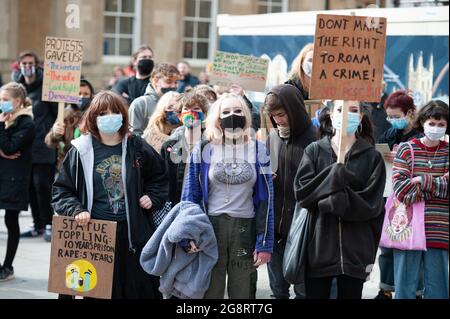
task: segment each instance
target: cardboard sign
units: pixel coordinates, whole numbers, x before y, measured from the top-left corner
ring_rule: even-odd
[[[264,92],[266,84],[269,60],[251,56],[222,52],[217,52],[213,64],[210,75],[210,83],[216,85],[229,87],[232,84],[238,84],[246,90],[260,92]]]
[[[46,37],[45,49],[44,75],[42,97],[43,101],[67,103],[78,103],[82,62],[83,58],[83,41],[74,39]]]
[[[367,102],[379,102],[381,98],[386,40],[386,18],[317,14],[316,27],[314,46],[313,69],[311,80],[310,99],[353,100]]]
[[[79,226],[74,218],[70,218],[61,216],[54,216],[52,226],[51,258],[50,265],[48,291],[62,294],[107,299],[111,298],[113,278],[116,229],[116,222],[103,221],[97,220],[91,220],[88,225],[83,226]]]

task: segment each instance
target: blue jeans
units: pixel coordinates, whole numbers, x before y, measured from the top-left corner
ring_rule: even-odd
[[[448,250],[431,248],[426,251],[405,251],[393,249],[394,259],[395,295],[395,299],[416,299],[416,290],[420,276],[421,263],[423,265],[424,283],[424,299],[449,299],[449,293]]]
[[[379,288],[385,291],[395,291],[394,272],[394,263],[393,248],[388,248],[380,247],[381,252],[378,259],[380,271],[380,283]],[[423,295],[423,267],[421,267],[418,283],[416,295],[421,296]]]
[[[274,299],[289,299],[290,295],[289,290],[291,284],[286,281],[283,275],[282,265],[285,247],[285,242],[279,243],[275,240],[272,254],[270,263],[268,263],[268,270],[270,286],[272,291]],[[305,293],[305,289],[303,283],[298,285],[294,285],[295,299],[304,299]]]

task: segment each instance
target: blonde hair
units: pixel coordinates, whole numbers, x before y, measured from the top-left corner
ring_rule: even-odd
[[[252,117],[249,109],[247,105],[242,97],[238,95],[230,93],[224,93],[211,107],[209,111],[205,122],[206,122],[205,136],[208,141],[215,143],[222,143],[223,131],[220,124],[220,116],[223,104],[226,100],[233,99],[241,106],[242,111],[245,117],[246,123],[244,129],[244,138],[248,139],[252,122]]]
[[[171,100],[175,98],[178,102],[181,94],[175,91],[171,91],[166,93],[161,97],[156,106],[155,110],[149,120],[148,125],[144,133],[144,135],[153,128],[158,128],[160,132],[168,135],[167,131],[169,130],[169,125],[170,125],[167,121],[165,111]]]
[[[3,91],[7,91],[11,97],[12,98],[14,99],[19,98],[21,102],[20,103],[20,108],[24,108],[28,107],[32,105],[31,100],[27,97],[27,93],[26,88],[22,84],[14,82],[11,82],[4,85],[0,88],[0,92]]]
[[[295,59],[292,65],[292,67],[289,76],[292,79],[298,79],[301,83],[304,88],[305,88],[305,75],[303,70],[302,65],[308,52],[313,51],[314,49],[314,45],[313,43],[309,43],[304,46]],[[308,86],[309,88],[309,84],[308,82]]]

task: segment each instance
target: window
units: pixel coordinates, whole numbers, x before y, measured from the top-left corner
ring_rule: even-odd
[[[105,0],[104,21],[104,31],[103,52],[104,56],[111,57],[130,57],[134,49],[139,45],[140,37],[140,17],[138,13],[140,10],[141,4],[141,0]]]
[[[210,40],[213,35],[211,31],[211,27],[213,23],[212,19],[212,15],[217,5],[217,0],[186,0],[184,23],[183,52],[183,57],[186,59],[208,59],[210,55],[210,45],[209,47]]]
[[[288,0],[267,0],[263,1],[259,0],[258,3],[258,13],[260,14],[271,13],[275,13],[284,12],[288,11]]]

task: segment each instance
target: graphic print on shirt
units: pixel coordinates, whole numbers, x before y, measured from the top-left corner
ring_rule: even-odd
[[[117,155],[113,155],[105,160],[98,164],[95,171],[101,175],[103,185],[108,195],[109,202],[113,213],[116,214],[120,211],[125,210],[124,193],[124,189],[122,179],[121,171],[121,167],[122,161],[121,156]]]
[[[242,184],[250,181],[253,176],[253,172],[252,167],[247,161],[240,163],[233,163],[229,160],[225,160],[224,163],[220,162],[215,165],[213,173],[215,179],[225,184],[236,185]]]

